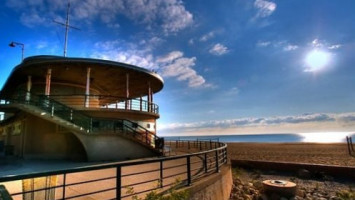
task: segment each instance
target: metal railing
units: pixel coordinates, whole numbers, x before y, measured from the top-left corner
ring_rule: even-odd
[[[94,108],[109,109],[128,110],[148,112],[156,114],[159,114],[159,109],[158,105],[148,101],[141,99],[132,99],[124,97],[115,96],[107,95],[79,95],[75,94],[73,95],[49,95],[48,97],[57,101],[76,108],[77,109]]]
[[[208,145],[200,143],[204,151],[190,148],[191,151],[195,150],[199,152],[176,156],[157,158],[135,161],[129,161],[105,164],[53,171],[20,175],[0,177],[0,183],[6,186],[14,183],[20,181],[18,188],[7,189],[13,198],[27,196],[35,197],[42,194],[54,200],[65,199],[88,198],[88,196],[94,199],[130,199],[134,196],[144,197],[148,192],[159,190],[160,192],[165,191],[176,185],[176,180],[179,179],[178,185],[181,187],[188,186],[200,179],[219,172],[221,166],[227,163],[227,147],[224,143],[203,141]],[[48,184],[46,186],[26,188],[24,185],[29,182],[34,183],[39,182],[41,178]],[[178,143],[188,145],[189,141],[180,141]],[[204,147],[208,147],[211,143],[214,148],[210,149],[204,149]],[[175,145],[174,149],[178,151],[182,148]],[[172,145],[177,144],[173,142]],[[52,184],[47,183],[52,182]]]
[[[114,133],[121,133],[125,136],[131,137],[148,146],[154,149],[162,150],[162,146],[164,142],[162,137],[161,139],[153,133],[144,128],[140,126],[136,123],[128,120],[123,119],[111,120],[99,118],[94,118],[86,115],[77,110],[55,100],[43,95],[34,95],[25,91],[21,91],[23,92],[19,92],[17,96],[13,98],[0,98],[0,104],[4,105],[15,104],[20,104],[33,106],[43,111],[43,114],[48,114],[53,117],[54,116],[71,123],[78,127],[84,133],[89,134],[93,134],[102,132],[102,131]]]

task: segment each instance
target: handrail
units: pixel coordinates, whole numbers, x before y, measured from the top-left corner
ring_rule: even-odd
[[[163,139],[148,131],[138,132],[134,127],[130,127],[125,121],[124,119],[118,120],[109,120],[98,118],[94,118],[84,114],[78,111],[77,110],[44,95],[35,95],[30,93],[26,91],[19,91],[17,97],[13,98],[3,98],[0,100],[0,104],[11,104],[11,102],[25,104],[34,106],[44,111],[48,112],[52,116],[56,116],[73,124],[77,126],[86,133],[94,133],[94,126],[95,122],[99,122],[99,126],[96,127],[98,132],[100,129],[100,122],[105,123],[109,123],[112,128],[111,130],[103,129],[107,131],[115,132],[115,125],[121,122],[123,126],[125,132],[131,132],[131,136],[136,139],[151,147],[155,149],[162,150]],[[144,138],[141,134],[144,134]]]
[[[108,95],[94,95],[68,94],[64,95],[61,94],[57,95],[48,95],[48,97],[57,101],[58,102],[62,102],[73,107],[82,109],[91,108],[111,109],[124,110],[140,111],[153,113],[155,114],[159,114],[159,107],[157,104],[141,99],[133,99],[125,97]]]
[[[68,196],[65,192],[69,187],[74,186],[78,189],[77,186],[84,185],[88,183],[98,182],[104,180],[110,180],[114,179],[116,183],[112,185],[109,189],[102,189],[95,187],[95,191],[90,190],[85,193],[78,192],[83,196],[85,196],[110,191],[115,191],[115,199],[141,194],[160,188],[165,188],[171,185],[171,180],[178,177],[184,177],[181,183],[186,186],[190,185],[194,182],[201,178],[208,176],[213,173],[218,173],[221,166],[227,163],[227,145],[219,142],[213,142],[215,147],[211,149],[205,149],[199,152],[167,157],[153,158],[141,160],[117,162],[111,163],[65,169],[43,172],[32,173],[20,175],[11,175],[3,177],[0,177],[0,183],[3,182],[16,181],[26,179],[31,179],[40,177],[57,176],[62,176],[63,182],[53,186],[47,186],[46,188],[34,189],[30,191],[12,193],[13,196],[18,195],[51,189],[57,189],[63,193],[61,199],[71,199],[78,196]],[[85,180],[76,180],[77,182],[66,183],[66,178],[72,174],[104,169],[109,169],[116,170],[116,175],[107,177],[103,173],[103,177],[96,177],[95,179]],[[157,180],[160,184],[149,189],[141,188],[144,191],[137,191],[133,194],[124,195],[124,191],[129,187],[143,185]],[[132,167],[144,164],[154,164],[154,166],[160,163],[160,167],[155,169],[142,167],[137,171],[122,173],[122,167]],[[133,183],[125,182],[125,178],[131,179],[142,174],[149,173],[152,172],[161,172],[159,173],[154,173],[148,180],[140,179]],[[169,162],[168,166],[164,166],[164,163],[169,161],[177,161],[173,165]],[[171,170],[175,168],[178,170]]]

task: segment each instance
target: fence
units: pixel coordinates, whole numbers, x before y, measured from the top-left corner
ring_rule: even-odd
[[[135,161],[128,161],[61,170],[39,173],[2,177],[0,179],[0,183],[6,186],[13,199],[87,199],[89,195],[92,199],[130,199],[136,195],[141,197],[154,190],[159,189],[162,191],[167,190],[172,186],[176,185],[176,179],[180,187],[191,185],[196,181],[211,174],[219,172],[221,166],[227,163],[227,148],[226,144],[210,141],[178,141],[171,143],[170,149],[177,151],[186,150],[191,152],[183,155],[172,156]]]
[[[349,155],[353,155],[351,154],[355,153],[354,147],[353,146],[352,137],[350,136],[346,136],[347,146],[349,154]]]

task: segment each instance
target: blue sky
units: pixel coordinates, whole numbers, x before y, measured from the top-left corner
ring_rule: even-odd
[[[341,131],[355,131],[355,77],[355,56],[355,0],[335,0],[225,0],[221,1],[203,0],[184,1],[178,0],[71,0],[70,24],[81,29],[69,31],[68,57],[85,57],[106,59],[124,62],[157,71],[165,80],[164,90],[154,96],[154,100],[160,107],[161,117],[158,121],[158,129],[160,134],[164,135],[274,133]],[[7,46],[12,41],[25,43],[25,56],[42,55],[63,55],[64,28],[56,24],[53,20],[65,22],[67,2],[62,0],[3,0],[0,6],[0,24],[2,28],[0,44],[0,84],[1,88],[12,68],[21,61],[21,49]]]

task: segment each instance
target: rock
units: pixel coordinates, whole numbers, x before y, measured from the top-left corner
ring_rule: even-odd
[[[297,191],[296,196],[298,196],[304,198],[306,193],[305,192],[305,191],[300,189],[300,190]]]
[[[261,181],[257,181],[253,183],[254,187],[259,190],[261,190],[263,187],[263,185]]]

